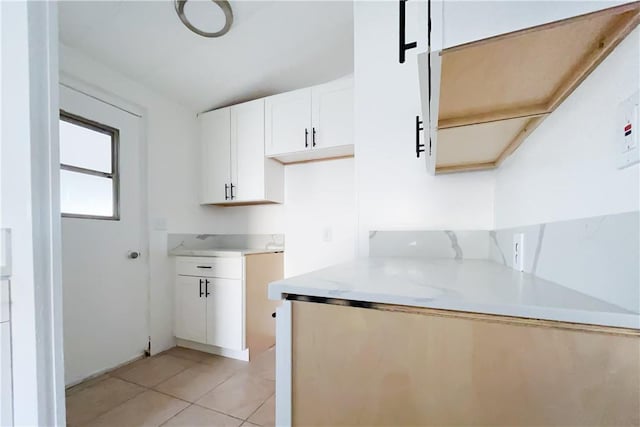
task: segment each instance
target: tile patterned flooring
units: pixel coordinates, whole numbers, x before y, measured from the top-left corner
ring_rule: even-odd
[[[153,357],[139,360],[104,375],[77,385],[67,390],[67,422],[70,427],[91,426],[126,427],[131,426],[218,426],[230,427],[273,426],[275,419],[275,352],[273,348],[257,356],[249,363],[221,357],[184,348],[176,347]]]

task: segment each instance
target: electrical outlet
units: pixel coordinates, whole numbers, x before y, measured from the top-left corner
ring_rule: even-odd
[[[512,268],[518,271],[524,271],[524,233],[518,233],[513,235],[513,252],[512,250],[513,257]]]

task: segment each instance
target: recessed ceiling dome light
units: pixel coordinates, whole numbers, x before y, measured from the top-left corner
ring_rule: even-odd
[[[220,8],[212,7],[210,1],[189,1],[189,5],[188,9],[189,19],[185,10],[188,0],[174,0],[174,6],[179,17],[185,26],[195,33],[205,37],[213,38],[222,36],[228,32],[233,22],[233,15],[231,7],[227,0],[210,0]],[[221,20],[220,11],[224,14],[224,24],[220,30],[216,31],[209,31],[210,28],[216,29],[220,27]]]

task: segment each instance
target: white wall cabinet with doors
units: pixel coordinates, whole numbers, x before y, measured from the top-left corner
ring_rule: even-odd
[[[264,124],[264,100],[261,99],[204,113],[199,117],[202,153],[201,164],[201,204],[230,205],[280,203],[284,202],[284,170],[281,164],[264,156],[265,143]]]
[[[269,282],[283,278],[283,253],[252,254],[244,256],[238,251],[238,256],[220,257],[197,257],[177,256],[176,261],[175,302],[175,320],[174,331],[179,345],[243,360],[249,360],[250,353],[259,352],[272,346],[275,341],[275,324],[271,315],[275,310],[274,302],[267,299],[267,286]]]
[[[265,152],[268,157],[274,158],[283,163],[293,163],[303,161],[353,156],[353,78],[348,77],[320,85],[268,97],[265,101]]]

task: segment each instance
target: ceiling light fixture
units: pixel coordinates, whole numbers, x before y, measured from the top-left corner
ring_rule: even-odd
[[[174,0],[175,9],[180,19],[185,26],[195,33],[204,37],[212,38],[219,37],[227,33],[230,29],[233,22],[233,13],[230,5],[227,0],[210,0],[220,7],[225,17],[225,24],[221,30],[214,32],[210,32],[204,31],[196,27],[189,21],[184,12],[185,6],[188,0]]]

